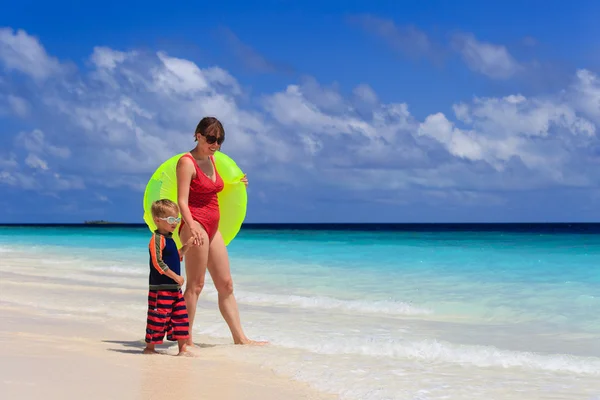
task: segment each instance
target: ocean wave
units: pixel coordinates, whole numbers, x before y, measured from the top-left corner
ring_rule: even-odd
[[[600,359],[595,357],[582,357],[563,354],[546,354],[516,351],[501,349],[491,346],[462,345],[432,340],[413,341],[393,340],[382,340],[362,338],[346,338],[342,341],[301,341],[297,339],[283,338],[279,340],[272,340],[273,344],[284,347],[305,350],[318,354],[335,355],[354,355],[415,360],[430,362],[446,363],[493,368],[520,368],[553,372],[565,372],[589,375],[600,375]]]
[[[347,300],[342,300],[329,297],[319,296],[312,297],[295,295],[281,295],[236,291],[236,298],[239,303],[251,305],[279,306],[292,307],[307,309],[336,310],[357,313],[412,316],[421,315],[429,315],[433,313],[431,310],[411,305],[405,302],[389,301]],[[216,291],[209,289],[208,296],[216,300],[217,295]]]
[[[108,273],[114,275],[135,277],[148,275],[148,268],[142,268],[133,266],[127,267],[116,265],[108,265],[103,267],[97,266],[86,266],[81,270],[95,275],[97,274],[104,275]]]

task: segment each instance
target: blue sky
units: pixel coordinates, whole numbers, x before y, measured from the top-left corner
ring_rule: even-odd
[[[4,210],[0,222],[80,222],[89,218],[141,223],[143,187],[154,169],[171,155],[191,149],[194,126],[205,115],[215,115],[224,122],[228,137],[223,148],[248,174],[250,180],[248,222],[445,222],[600,221],[598,208],[600,99],[598,27],[593,17],[600,11],[600,4],[590,1],[416,2],[281,1],[192,3],[180,2],[168,9],[164,2],[105,2],[88,5],[66,1],[9,3],[2,0],[0,20],[0,203]]]

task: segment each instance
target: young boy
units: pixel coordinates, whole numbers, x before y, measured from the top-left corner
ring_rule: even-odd
[[[165,332],[169,341],[178,341],[179,355],[184,355],[186,351],[186,341],[189,337],[189,323],[186,305],[181,290],[184,280],[180,273],[180,264],[186,251],[195,243],[193,237],[179,250],[171,235],[180,221],[178,205],[166,198],[153,202],[151,210],[157,228],[152,235],[149,245],[150,266],[147,323],[145,340],[147,344],[143,354],[156,354],[155,345],[163,343]]]

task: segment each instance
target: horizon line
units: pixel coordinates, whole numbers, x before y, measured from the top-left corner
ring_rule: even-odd
[[[271,225],[485,225],[521,225],[525,224],[548,225],[556,225],[575,224],[579,225],[586,224],[600,224],[600,221],[529,221],[507,222],[460,222],[455,222],[252,222],[242,223],[242,227],[246,226]],[[73,226],[92,226],[96,227],[103,226],[127,225],[132,226],[146,226],[146,222],[128,222],[93,221],[89,222],[0,222],[0,226],[50,226],[54,225]]]

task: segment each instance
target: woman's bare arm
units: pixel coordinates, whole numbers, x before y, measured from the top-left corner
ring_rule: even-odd
[[[177,195],[178,204],[182,218],[187,225],[192,227],[193,218],[189,209],[188,202],[190,184],[194,174],[195,170],[191,160],[187,157],[183,157],[178,161],[176,170],[177,182],[177,186],[178,190]]]

